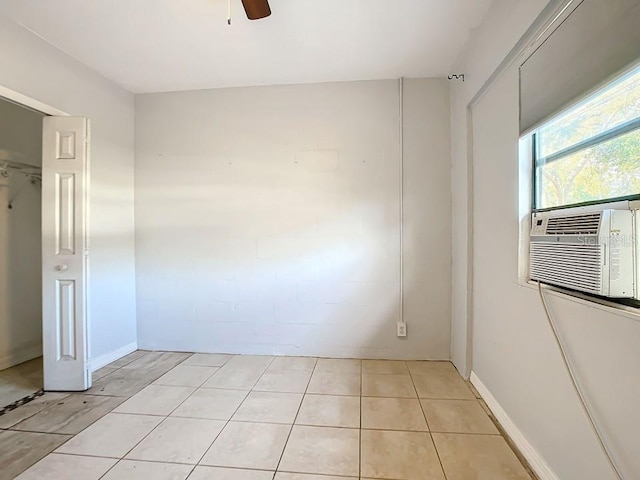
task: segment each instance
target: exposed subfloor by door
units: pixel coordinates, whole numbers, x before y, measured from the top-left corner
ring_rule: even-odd
[[[0,478],[28,479],[147,479],[202,480],[210,478],[233,480],[327,480],[331,477],[408,480],[449,480],[487,478],[494,480],[531,480],[532,476],[506,441],[479,395],[461,378],[450,362],[418,362],[201,354],[137,351],[94,373],[94,386],[85,393],[49,393],[0,417]]]
[[[33,394],[43,388],[43,368],[42,357],[40,357],[0,371],[0,411],[5,407]]]

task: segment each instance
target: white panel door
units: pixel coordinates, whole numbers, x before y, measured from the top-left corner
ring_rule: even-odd
[[[87,297],[88,255],[88,205],[89,121],[83,117],[45,117],[43,129],[42,196],[43,327],[44,387],[47,390],[81,391],[91,387],[91,375],[88,362]]]

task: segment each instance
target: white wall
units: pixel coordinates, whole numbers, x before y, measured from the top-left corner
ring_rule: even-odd
[[[472,370],[533,449],[535,461],[549,469],[540,473],[559,480],[608,480],[614,477],[590,429],[565,372],[535,289],[518,284],[519,213],[518,208],[518,80],[516,66],[512,66],[498,80],[473,109],[473,235],[471,242],[473,251]],[[640,369],[640,325],[637,318],[563,296],[550,295],[550,311],[558,321],[581,380],[626,478],[640,478],[640,436],[640,417],[635,413],[640,400],[640,384],[637,380]],[[518,35],[501,37],[496,26],[508,13],[509,25],[518,24],[522,33],[530,25],[546,2],[516,2],[499,2],[493,7],[485,23],[471,42],[459,67],[475,81],[469,85],[452,89],[452,126],[454,177],[454,218],[467,213],[466,164],[467,128],[465,106],[499,60],[481,56],[489,44],[505,41],[502,52],[516,44]],[[454,308],[459,314],[464,310],[466,267],[454,264],[454,278],[459,275],[460,284],[454,283]],[[458,260],[469,238],[460,226],[454,232],[454,259]],[[454,317],[454,336],[467,328],[461,314]],[[455,338],[456,362],[464,362],[462,339]]]
[[[19,92],[72,115],[87,115],[92,122],[91,173],[91,267],[89,309],[91,323],[90,342],[92,359],[100,359],[128,345],[134,344],[136,339],[133,201],[134,125],[134,96],[105,79],[18,25],[0,15],[0,56],[2,63],[0,70],[0,85]]]
[[[399,294],[399,136],[397,81],[384,81],[210,90],[136,96],[136,257],[139,341],[142,348],[155,349],[395,358],[448,358],[449,344],[450,223],[449,214],[448,87],[442,80],[407,80],[405,100],[405,315],[410,335],[405,339],[396,338]]]
[[[42,163],[42,120],[44,114],[21,106],[9,101],[0,98],[0,161],[9,160],[40,167]]]
[[[468,259],[470,250],[470,229],[473,223],[470,215],[468,147],[467,110],[469,103],[511,50],[550,0],[494,0],[480,27],[475,30],[452,71],[465,73],[465,82],[451,82],[451,100],[452,206],[452,255],[453,259],[452,272],[452,333],[451,356],[452,360],[460,372],[467,377],[470,373],[471,352],[469,347],[472,333],[468,326],[470,302],[468,301],[471,292],[469,283],[470,267]]]
[[[41,282],[40,183],[32,184],[29,178],[14,172],[8,177],[0,176],[0,370],[42,355],[41,298]],[[37,166],[41,165],[42,114],[22,108],[12,103],[0,100],[0,160],[10,160]],[[7,208],[10,200],[15,198],[11,209]]]

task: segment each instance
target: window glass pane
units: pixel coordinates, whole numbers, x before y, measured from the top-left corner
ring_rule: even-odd
[[[547,208],[632,195],[640,194],[640,129],[544,165],[539,165],[536,172],[537,190],[537,208]]]
[[[539,131],[539,157],[546,157],[582,141],[613,128],[640,116],[640,66],[633,71],[605,88],[595,95],[544,126]]]

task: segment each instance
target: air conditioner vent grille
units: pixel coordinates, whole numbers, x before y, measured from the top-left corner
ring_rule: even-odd
[[[597,213],[572,216],[556,217],[552,217],[548,219],[546,231],[546,235],[596,235],[598,234],[602,213],[597,211]]]
[[[592,245],[577,243],[559,243],[531,242],[530,247],[530,275],[532,280],[536,280],[590,293],[601,294],[602,286],[602,247],[598,245]]]

